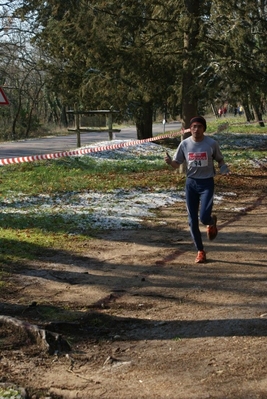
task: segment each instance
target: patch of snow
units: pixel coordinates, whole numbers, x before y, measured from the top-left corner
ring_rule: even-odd
[[[11,195],[0,203],[0,212],[14,216],[23,214],[34,215],[38,214],[41,217],[54,218],[55,216],[63,218],[71,227],[73,234],[82,232],[90,227],[104,229],[126,229],[139,227],[144,219],[150,217],[155,217],[153,210],[180,202],[185,202],[185,195],[184,190],[180,191],[174,189],[166,190],[131,190],[121,189],[106,193],[95,192],[91,191],[85,193],[75,192],[68,192],[61,195],[46,195],[28,196],[21,194]],[[111,145],[119,145],[123,144],[127,145],[116,149],[109,149],[102,151],[89,153],[86,155],[80,155],[85,161],[91,157],[100,162],[109,160],[113,162],[117,160],[134,158],[138,162],[145,159],[148,162],[164,162],[163,159],[167,148],[151,142],[128,146],[127,140],[113,140],[112,142],[108,141],[96,143],[82,148],[108,147]],[[224,145],[233,147],[233,137],[222,134],[217,137]],[[259,147],[266,146],[267,140],[267,136],[261,134],[261,142],[258,136],[253,134],[253,144],[255,146],[255,137]],[[235,193],[223,193],[216,194],[214,199],[215,203],[222,202],[225,196],[235,196]],[[235,146],[239,147],[239,135]],[[171,149],[167,149],[171,154],[175,151]],[[242,140],[243,145],[247,141]]]
[[[115,229],[126,229],[135,227],[139,227],[144,218],[153,216],[152,210],[179,202],[184,202],[184,192],[180,192],[173,189],[152,192],[147,190],[117,190],[107,193],[102,193],[90,191],[85,193],[69,192],[62,195],[48,196],[50,195],[34,196],[16,195],[2,201],[0,205],[0,213],[17,215],[28,214],[37,215],[41,217],[61,216],[65,221],[73,224],[78,231],[87,230],[88,226],[96,228]]]

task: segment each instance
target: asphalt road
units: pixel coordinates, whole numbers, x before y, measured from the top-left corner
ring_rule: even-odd
[[[40,139],[33,139],[10,142],[6,142],[0,143],[0,159],[22,157],[34,155],[47,154],[72,150],[77,148],[77,134],[76,133],[65,136],[58,136]],[[98,142],[109,140],[108,132],[93,132],[85,133],[81,133],[81,146],[89,145]],[[171,122],[164,125],[162,124],[153,124],[153,134],[158,134],[174,130],[180,130],[181,126],[181,122]],[[124,128],[119,133],[115,133],[115,139],[130,139],[137,140],[137,135],[135,126]]]

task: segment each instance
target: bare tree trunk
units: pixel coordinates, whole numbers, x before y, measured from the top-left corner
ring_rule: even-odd
[[[266,126],[265,125],[262,119],[262,114],[260,108],[260,107],[257,102],[254,102],[252,106],[253,106],[253,110],[257,121],[258,121],[260,126],[262,127]]]
[[[197,37],[199,33],[199,0],[185,0],[185,6],[190,17],[191,24],[189,25],[187,30],[184,34],[184,58],[183,67],[182,90],[181,94],[182,102],[181,116],[182,124],[183,128],[189,128],[189,123],[191,118],[197,115],[198,103],[198,97],[196,94],[194,78],[195,60],[193,53],[195,51],[198,41]],[[192,134],[189,132],[182,135],[181,140],[182,140],[190,136]],[[185,163],[180,168],[180,173],[185,173]]]
[[[22,104],[21,100],[22,96],[22,89],[20,88],[18,92],[18,103],[17,107],[12,124],[11,136],[12,140],[15,140],[16,138],[16,127],[19,116],[21,110]]]
[[[44,82],[38,89],[36,94],[34,98],[32,99],[32,103],[29,114],[27,123],[27,127],[25,133],[25,138],[28,138],[31,127],[32,117],[33,112],[35,104],[36,103],[37,103],[40,93],[44,85]]]
[[[153,128],[152,130],[153,122],[153,106],[151,102],[147,102],[149,103],[142,103],[142,107],[140,107],[138,115],[136,118],[136,120],[137,138],[140,140],[153,137]]]
[[[213,103],[211,103],[211,107],[214,114],[217,119],[219,115],[218,116],[218,111],[216,107]]]
[[[67,115],[66,111],[66,107],[64,104],[61,108],[61,118],[60,118],[62,125],[66,128],[68,126]]]
[[[249,122],[254,119],[253,113],[251,111],[249,105],[248,99],[246,98],[247,99],[243,99],[242,104],[243,102],[244,111],[246,118],[247,122]]]

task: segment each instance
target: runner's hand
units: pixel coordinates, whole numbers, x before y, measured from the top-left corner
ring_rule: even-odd
[[[223,175],[229,175],[230,173],[230,172],[227,165],[225,164],[223,164],[220,168],[220,173]]]
[[[172,163],[172,159],[168,152],[166,152],[165,161],[165,162],[170,165]]]

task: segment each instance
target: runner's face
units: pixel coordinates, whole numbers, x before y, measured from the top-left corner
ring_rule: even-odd
[[[191,134],[194,141],[201,141],[203,139],[204,133],[204,126],[202,124],[198,123],[193,123],[190,127]]]

